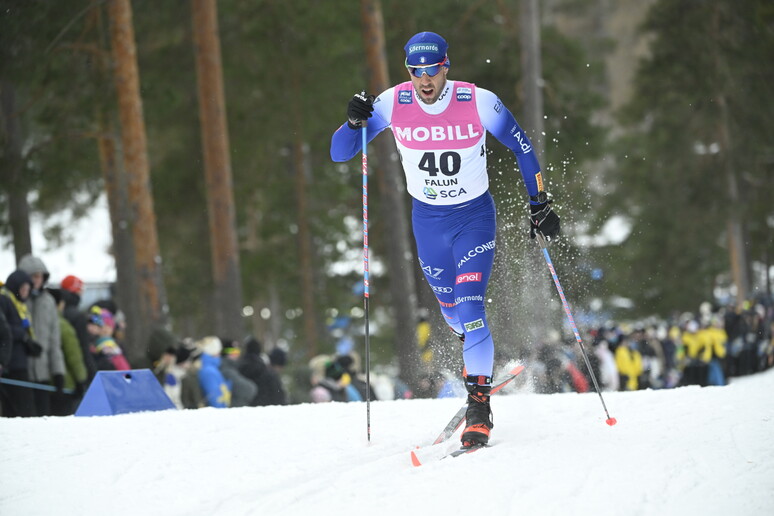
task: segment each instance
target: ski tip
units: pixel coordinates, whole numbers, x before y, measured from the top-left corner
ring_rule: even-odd
[[[411,453],[411,458],[412,464],[414,467],[418,467],[422,465],[417,456],[415,452],[415,451],[412,450]]]
[[[517,375],[521,373],[524,369],[525,367],[522,365],[518,365],[511,370],[510,374],[513,375]]]
[[[611,417],[607,419],[606,422],[609,426],[614,426],[617,422],[616,418],[612,417]]]

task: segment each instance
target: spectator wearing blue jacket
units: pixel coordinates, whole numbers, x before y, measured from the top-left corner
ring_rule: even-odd
[[[218,408],[228,408],[231,404],[231,387],[224,377],[220,369],[221,359],[222,344],[219,338],[212,336],[208,336],[197,342],[196,345],[201,351],[201,367],[198,373],[198,378],[207,406]]]

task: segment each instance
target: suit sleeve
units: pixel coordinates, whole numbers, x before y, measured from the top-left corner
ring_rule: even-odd
[[[530,140],[510,111],[495,94],[488,90],[481,88],[476,88],[476,101],[480,119],[485,129],[504,145],[513,151],[515,156],[529,196],[536,196],[539,191],[544,189],[540,166]],[[537,204],[534,200],[531,204]]]
[[[362,136],[360,128],[352,129],[346,122],[333,133],[330,149],[331,159],[335,162],[345,162],[349,160],[362,150]],[[390,125],[393,94],[394,88],[389,88],[375,99],[373,116],[368,120],[366,132],[368,142],[372,141],[377,135]]]

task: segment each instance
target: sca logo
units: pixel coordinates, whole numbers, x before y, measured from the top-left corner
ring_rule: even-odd
[[[437,192],[433,189],[429,187],[425,187],[423,190],[424,195],[429,199],[434,201],[437,197]]]
[[[483,328],[484,326],[483,320],[481,318],[474,321],[468,322],[464,324],[465,330],[469,332],[472,331]]]

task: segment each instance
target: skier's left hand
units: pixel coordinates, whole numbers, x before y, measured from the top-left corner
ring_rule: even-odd
[[[530,205],[530,238],[535,239],[538,232],[549,242],[554,238],[558,236],[560,232],[560,218],[552,209],[551,205],[554,200],[547,196],[546,202],[535,205]]]

